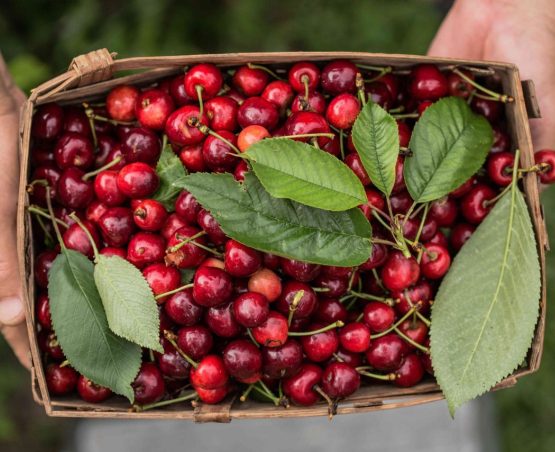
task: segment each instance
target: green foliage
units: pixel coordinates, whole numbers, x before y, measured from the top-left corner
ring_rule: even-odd
[[[363,108],[354,124],[352,131],[353,143],[372,182],[378,189],[388,196],[391,194],[395,181],[395,170],[399,149],[399,140],[398,129],[395,119],[380,106],[370,101]]]
[[[263,186],[273,197],[290,199],[309,206],[321,209],[336,211],[344,211],[365,203],[367,201],[363,185],[353,171],[333,155],[307,144],[288,139],[275,138],[263,140],[251,146],[246,153],[250,160],[253,170]]]
[[[158,189],[152,197],[162,203],[169,212],[173,211],[175,207],[175,201],[181,190],[172,186],[172,182],[186,175],[186,170],[180,160],[171,148],[171,145],[167,144],[164,147],[156,167],[156,171],[160,179],[160,184]]]
[[[446,397],[451,414],[465,402],[485,392],[519,366],[524,359],[531,343],[537,318],[540,295],[540,271],[533,228],[524,198],[516,183],[497,203],[455,258],[451,268],[440,285],[432,310],[431,339],[431,350],[435,376]]]
[[[412,155],[405,159],[404,176],[408,191],[416,202],[427,202],[441,198],[460,186],[479,170],[485,161],[493,140],[493,133],[490,125],[484,117],[474,114],[466,102],[460,98],[448,97],[438,101],[426,109],[414,128],[410,143]]]
[[[156,302],[151,289],[141,273],[134,265],[118,256],[110,256],[98,255],[94,273],[94,279],[103,304],[110,329],[119,336],[147,348],[163,353],[159,340],[159,315]]]
[[[289,200],[272,198],[264,189],[253,173],[247,172],[244,185],[237,183],[231,174],[195,173],[177,181],[175,185],[191,192],[203,207],[210,211],[227,235],[250,247],[279,255],[284,255],[300,260],[326,265],[347,266],[358,265],[367,260],[371,251],[371,226],[358,208],[342,212],[331,212],[305,206]]]
[[[133,390],[130,385],[138,373],[141,360],[141,351],[139,347],[117,336],[109,329],[99,293],[95,286],[93,276],[94,268],[92,262],[83,255],[73,250],[64,250],[55,260],[49,274],[49,284],[48,288],[52,321],[62,350],[73,367],[96,383],[110,388],[115,392],[125,396],[131,401],[134,397]]]

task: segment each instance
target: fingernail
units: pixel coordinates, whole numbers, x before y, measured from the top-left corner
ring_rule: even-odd
[[[23,307],[22,303],[20,299],[15,297],[8,298],[0,299],[0,324],[9,326],[17,324],[21,322],[23,313]]]

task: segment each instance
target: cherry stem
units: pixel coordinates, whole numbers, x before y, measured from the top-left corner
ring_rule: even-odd
[[[48,219],[52,220],[51,216],[43,209],[38,206],[34,205],[31,205],[27,207],[28,211],[35,214]],[[58,218],[54,217],[55,222],[64,227],[67,229],[69,226],[67,223]]]
[[[326,332],[330,330],[344,326],[344,322],[339,320],[331,324],[319,329],[313,331],[297,332],[289,332],[288,335],[291,336],[298,337],[305,336],[309,336]]]
[[[390,246],[396,247],[397,245],[393,242],[386,240],[381,239],[373,237],[371,239],[372,243],[381,244],[385,245]]]
[[[188,355],[179,347],[175,339],[176,337],[174,333],[168,330],[164,330],[164,336],[168,341],[176,350],[190,365],[196,369],[198,367],[198,363],[194,360]]]
[[[279,406],[280,402],[279,398],[276,396],[274,394],[261,379],[257,383],[260,385],[261,389],[267,396],[267,397],[271,399],[276,406]],[[257,389],[256,385],[254,389]]]
[[[414,240],[415,243],[418,243],[423,230],[424,225],[428,214],[429,208],[429,203],[425,203],[424,205],[424,209],[417,233]]]
[[[210,135],[216,138],[225,143],[234,150],[235,154],[241,155],[241,152],[235,145],[225,138],[205,125],[201,123],[199,119],[193,117],[188,120],[188,124],[193,127],[195,127],[202,133],[206,135]]]
[[[99,174],[99,173],[115,166],[121,162],[122,158],[121,156],[118,156],[110,162],[99,168],[93,171],[87,173],[82,176],[82,180],[85,181]]]
[[[42,217],[37,215],[35,218],[36,218],[37,222],[42,230],[44,235],[44,245],[48,248],[50,248],[54,246],[54,238],[53,238],[51,233],[47,228],[42,218]]]
[[[403,105],[402,105],[395,108],[390,109],[389,108],[388,113],[392,114],[396,113],[400,113],[404,112],[405,108]]]
[[[347,292],[351,290],[354,280],[354,279],[356,275],[356,271],[353,270],[349,278],[347,290]]]
[[[33,193],[34,186],[36,185],[40,185],[48,188],[49,184],[48,180],[44,179],[36,179],[32,181],[27,185],[26,190],[29,193]]]
[[[416,309],[415,313],[418,318],[428,327],[430,327],[431,323],[429,319],[428,319],[421,313],[417,310]]]
[[[79,218],[75,213],[76,212],[73,212],[68,216],[72,219],[78,224],[86,235],[93,249],[94,255],[94,259],[95,263],[97,263],[99,258],[99,251],[97,246],[90,232],[84,225]]]
[[[414,118],[416,119],[420,117],[419,113],[415,112],[413,113],[395,114],[391,115],[393,118],[398,119],[403,119]]]
[[[372,209],[372,215],[377,219],[380,224],[390,232],[392,232],[391,226],[387,224],[381,217],[378,210],[373,208]]]
[[[69,359],[68,361],[67,359],[65,360],[61,363],[59,367],[66,367],[70,365]],[[57,346],[60,344],[55,345]]]
[[[202,117],[203,113],[203,100],[202,95],[203,89],[202,85],[197,84],[196,86],[195,84],[195,88],[197,95],[199,103],[199,116]]]
[[[299,303],[303,297],[305,292],[303,291],[305,290],[300,290],[295,293],[294,299],[289,307],[288,322],[288,326],[290,326],[292,322],[294,314],[297,308]]]
[[[259,349],[260,345],[255,339],[250,328],[247,328],[247,333],[249,337],[255,346],[256,345]]]
[[[376,66],[361,64],[356,64],[356,65],[358,68],[367,70],[371,71],[380,72],[385,70],[388,69],[386,73],[392,71],[392,68],[390,67],[384,67]]]
[[[417,307],[413,306],[409,311],[390,327],[382,332],[371,335],[371,339],[376,339],[384,336],[395,330],[398,326],[411,316],[413,313],[417,311]]]
[[[413,340],[402,332],[402,331],[397,328],[394,328],[395,332],[402,338],[407,342],[424,353],[429,355],[430,351],[429,348],[425,347]]]
[[[413,212],[415,209],[417,203],[414,200],[411,206],[410,206],[408,210],[404,216],[403,221],[403,225],[406,223],[411,216]]]
[[[385,292],[386,292],[386,290],[380,277],[376,269],[374,268],[371,270],[374,277],[380,288]]]
[[[135,122],[129,121],[120,121],[94,114],[94,113],[91,109],[87,109],[86,111],[86,115],[94,120],[102,121],[103,122],[107,122],[113,125],[121,125],[130,126],[135,125]]]
[[[345,157],[344,144],[344,131],[345,130],[341,129],[339,131],[339,136],[340,152],[341,158],[343,161]]]
[[[267,67],[265,66],[251,63],[247,63],[247,66],[252,69],[258,69],[262,70],[266,72],[276,79],[279,80],[284,80],[273,71]]]
[[[362,106],[366,105],[367,102],[366,95],[364,88],[364,80],[361,73],[357,72],[356,76],[356,80],[355,82],[357,90],[358,96],[360,100]]]
[[[330,288],[326,287],[312,287],[313,291],[317,293],[325,293],[330,291]]]
[[[494,99],[504,103],[515,101],[511,96],[504,94],[500,94],[489,89],[483,86],[476,82],[461,71],[457,68],[455,68],[451,71],[456,74],[472,86],[477,89],[493,97]]]
[[[359,374],[372,378],[384,381],[393,381],[396,379],[396,375],[393,373],[388,374],[384,375],[367,372],[366,368],[367,369],[371,369],[371,367],[366,366],[356,367],[355,369]]]
[[[193,392],[177,398],[144,405],[136,405],[132,408],[136,411],[140,412],[149,410],[163,407],[179,403],[187,401],[192,400],[198,397],[197,391],[193,391]]]
[[[66,247],[59,229],[58,224],[55,220],[56,218],[53,210],[51,196],[50,191],[50,187],[46,185],[46,201],[50,218],[52,222],[56,236],[60,245],[62,250],[66,251]]]
[[[379,70],[378,74],[373,77],[369,79],[364,79],[365,83],[370,83],[376,81],[380,79],[385,75],[392,72],[392,67],[388,66],[389,67],[385,67]]]
[[[193,283],[189,283],[189,284],[184,285],[177,288],[173,290],[159,294],[154,297],[157,301],[158,300],[167,296],[172,295],[186,289],[191,288],[195,285]]]
[[[200,231],[200,232],[192,236],[188,237],[182,241],[168,249],[166,252],[169,253],[173,253],[177,251],[181,248],[186,244],[191,242],[200,237],[206,234],[206,232],[204,231]]]
[[[418,318],[422,321],[429,327],[431,324],[430,320],[427,319],[424,315],[420,313],[420,310],[421,306],[419,301],[415,304],[414,304],[411,299],[409,293],[407,289],[405,289],[404,294],[406,299],[411,307],[411,308],[415,307],[415,313]]]
[[[518,170],[519,174],[523,174],[535,172],[538,173],[543,173],[551,169],[551,165],[545,162],[543,162],[534,165],[528,168],[523,168]],[[513,167],[507,169],[512,173],[513,171]]]
[[[332,139],[336,136],[332,133],[306,133],[308,134],[288,135],[276,137],[276,139],[286,139],[305,138],[309,138],[326,137]]]
[[[404,147],[400,146],[399,151],[399,155],[406,157],[409,157],[413,155],[412,150],[411,151],[408,147]]]
[[[483,207],[487,207],[494,204],[509,191],[511,190],[512,184],[512,183],[508,185],[500,192],[500,193],[493,198],[488,200],[483,201]]]
[[[370,294],[362,293],[351,290],[350,293],[351,294],[357,298],[373,301],[377,301],[381,302],[390,306],[394,306],[395,302],[392,298],[386,298],[377,296]]]
[[[254,387],[255,385],[255,383],[249,384],[245,391],[241,394],[240,399],[239,397],[240,402],[244,402],[247,400],[248,396]]]
[[[335,404],[333,400],[326,394],[320,386],[316,384],[316,385],[313,386],[313,390],[316,392],[327,402],[328,406],[328,414],[330,421],[335,413]]]
[[[196,246],[220,258],[224,256],[223,254],[211,248],[192,240],[191,243]]]

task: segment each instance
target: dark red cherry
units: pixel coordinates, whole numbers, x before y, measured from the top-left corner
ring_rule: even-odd
[[[370,347],[370,329],[366,324],[359,322],[350,322],[339,330],[339,337],[340,345],[346,350],[355,353],[365,352]]]
[[[62,205],[71,209],[83,209],[94,199],[94,190],[92,181],[87,180],[83,180],[85,173],[79,169],[72,167],[63,171],[58,182],[57,189],[57,198]]]
[[[265,88],[261,95],[262,98],[273,104],[277,107],[282,115],[285,111],[288,106],[289,107],[293,99],[294,93],[291,85],[284,81],[280,80],[276,80],[269,83]]]
[[[136,266],[141,269],[149,264],[163,260],[165,252],[165,241],[163,237],[152,233],[144,232],[138,232],[130,238],[127,250],[127,260]]]
[[[77,372],[69,366],[63,366],[59,364],[51,364],[46,368],[45,377],[49,392],[54,395],[65,395],[73,392],[77,384],[78,378]]]
[[[540,181],[545,184],[551,184],[555,182],[555,151],[547,149],[538,151],[534,155],[536,164],[543,164],[545,168],[538,173]]]
[[[393,103],[393,99],[389,90],[385,84],[380,81],[375,81],[370,83],[365,84],[365,91],[371,101],[381,106],[382,108],[389,109],[392,103]]]
[[[66,247],[79,252],[92,259],[94,255],[94,250],[86,233],[77,223],[73,223],[63,234],[63,240]],[[84,220],[82,223],[91,235],[97,247],[100,247],[100,242],[96,228],[91,222]]]
[[[110,170],[106,170],[99,173],[94,180],[94,191],[97,199],[107,206],[111,207],[123,204],[128,199],[119,189],[117,183],[118,171]]]
[[[266,347],[278,347],[284,344],[287,340],[289,330],[288,325],[287,318],[275,311],[270,311],[266,320],[261,324],[251,329],[251,331],[254,338],[258,343]]]
[[[322,389],[330,398],[337,399],[348,397],[358,390],[360,386],[360,375],[354,368],[343,362],[335,362],[328,365],[325,369],[322,375]]]
[[[351,367],[356,369],[358,367],[362,366],[363,362],[363,354],[359,353],[355,353],[349,352],[345,350],[340,347],[334,355],[328,362],[328,364],[334,362],[343,362]]]
[[[332,99],[328,105],[326,112],[326,118],[330,125],[338,129],[350,129],[354,123],[360,111],[360,103],[356,97],[347,93],[343,93]]]
[[[269,75],[266,71],[258,68],[252,68],[246,65],[245,65],[238,68],[235,72],[232,78],[232,83],[235,88],[247,97],[257,96],[260,95],[268,83]]]
[[[204,318],[205,322],[208,326],[217,336],[225,338],[233,338],[244,332],[243,328],[235,319],[233,315],[233,306],[231,302],[224,303],[225,304],[210,308],[207,311]]]
[[[297,93],[304,94],[306,90],[312,92],[317,89],[320,81],[320,70],[314,63],[308,62],[297,62],[289,70],[288,75],[288,79],[291,86]]]
[[[31,135],[35,138],[43,140],[52,140],[58,137],[58,135],[62,132],[63,124],[63,110],[57,103],[48,103],[38,107],[37,111],[34,113],[32,122]]]
[[[352,152],[345,157],[344,162],[355,174],[359,179],[364,186],[370,185],[371,181],[367,173],[362,164],[362,162],[357,152]]]
[[[362,320],[369,328],[372,333],[379,333],[385,331],[393,325],[395,318],[395,310],[390,306],[384,303],[374,301],[369,303],[364,307]]]
[[[138,127],[130,130],[125,136],[121,144],[123,154],[127,163],[142,162],[151,165],[156,164],[161,154],[161,144],[157,135],[150,129],[143,127]]]
[[[391,195],[390,200],[392,210],[394,214],[405,214],[413,203],[413,201],[409,193],[405,190],[396,193]]]
[[[233,133],[237,127],[237,114],[239,107],[238,103],[235,100],[228,96],[219,96],[211,99],[205,103],[204,108],[209,121],[210,128],[214,130],[226,130]]]
[[[452,198],[448,197],[444,197],[440,199],[435,201],[430,205],[430,209],[429,213],[430,217],[434,219],[439,227],[448,227],[452,226],[455,221],[457,217],[458,211],[457,204]]]
[[[391,294],[392,298],[396,299],[397,301],[395,308],[399,315],[404,315],[415,305],[419,304],[421,312],[426,313],[429,309],[429,301],[432,297],[432,288],[429,282],[422,278],[419,282],[409,289],[401,291],[393,291]]]
[[[482,222],[494,205],[486,203],[495,197],[496,194],[494,190],[488,186],[483,184],[476,184],[470,191],[461,201],[461,211],[465,219],[472,224],[478,224]]]
[[[137,376],[132,384],[134,391],[135,399],[135,403],[140,404],[146,404],[155,403],[163,398],[165,391],[165,386],[162,374],[156,365],[151,362],[143,362]]]
[[[223,84],[223,80],[221,72],[215,65],[203,63],[194,66],[185,74],[184,81],[185,91],[188,96],[193,99],[198,99],[199,94],[204,101],[214,97],[215,97],[221,89]],[[201,94],[196,90],[200,89],[200,93]]]
[[[225,256],[224,254],[225,269],[231,276],[238,277],[246,277],[251,275],[257,271],[261,267],[262,261],[261,253],[234,240],[228,240],[225,245]]]
[[[330,324],[337,321],[341,321],[346,322],[348,313],[345,307],[338,299],[332,298],[323,298],[318,304],[314,313],[314,318],[317,322],[325,324]]]
[[[181,284],[181,273],[174,267],[169,267],[162,263],[154,263],[144,268],[142,272],[143,276],[149,285],[152,291],[155,296],[177,289]],[[156,300],[159,303],[164,303],[169,297],[164,297]]]
[[[413,257],[407,258],[399,251],[393,251],[390,254],[382,269],[381,275],[383,283],[389,290],[403,290],[416,283],[420,275],[420,267]]]
[[[455,96],[460,97],[464,99],[468,98],[474,89],[473,86],[456,73],[450,72],[447,76],[448,91],[451,96]],[[468,71],[464,71],[464,73],[468,78],[474,79],[473,74]]]
[[[452,246],[456,251],[460,250],[464,244],[471,236],[475,230],[475,226],[471,225],[467,223],[460,223],[455,225],[452,229],[450,237],[450,242]]]
[[[467,194],[473,188],[477,181],[475,176],[473,176],[456,189],[450,193],[450,197],[451,196],[455,198],[460,198]]]
[[[104,164],[112,163],[115,159],[120,159],[118,163],[114,163],[111,167],[112,170],[121,170],[126,164],[125,156],[122,151],[120,143],[116,143],[106,156]]]
[[[35,280],[38,286],[42,288],[48,288],[48,273],[51,267],[59,252],[52,250],[45,250],[39,254],[35,259],[34,270],[34,274]]]
[[[166,376],[175,379],[180,379],[178,380],[188,378],[191,366],[189,363],[168,341],[164,340],[163,343],[164,353],[162,354],[156,353],[156,362],[161,372]]]
[[[428,333],[428,328],[425,323],[421,320],[417,318],[415,319],[409,318],[403,322],[399,325],[399,329],[402,333],[413,341],[419,344],[423,344],[427,337]],[[407,341],[407,346],[411,349],[416,348]]]
[[[415,385],[422,380],[424,373],[424,369],[418,355],[412,354],[406,357],[403,363],[395,372],[395,377],[394,384],[401,387],[410,387]]]
[[[162,229],[167,219],[168,214],[163,204],[158,201],[151,199],[144,200],[139,200],[138,204],[133,211],[133,220],[138,227],[143,230],[153,232]]]
[[[31,150],[31,161],[34,166],[51,165],[55,164],[55,160],[53,151],[50,146],[39,144],[34,144]]]
[[[45,330],[40,331],[38,340],[40,349],[50,358],[57,361],[63,361],[66,359],[60,345],[54,332],[48,332]]]
[[[165,127],[165,131],[168,137],[169,141],[178,145],[185,146],[193,145],[201,142],[205,136],[198,128],[192,125],[191,121],[197,121],[204,125],[208,126],[209,122],[208,118],[204,112],[201,117],[198,105],[185,105],[172,113],[167,119]]]
[[[399,140],[399,145],[402,147],[408,147],[410,142],[412,132],[410,128],[406,123],[399,121],[397,121]],[[396,180],[396,184],[397,186],[397,182]]]
[[[471,103],[472,109],[477,113],[482,115],[491,123],[496,123],[500,118],[503,111],[503,103],[493,100],[474,97]]]
[[[112,89],[109,93],[106,99],[106,108],[110,117],[118,121],[133,121],[135,118],[136,105],[139,97],[139,90],[133,86],[127,85],[121,85]]]
[[[410,93],[416,100],[436,100],[448,94],[448,83],[446,78],[435,65],[429,64],[421,64],[412,69],[411,76]]]
[[[170,95],[160,89],[152,88],[142,92],[139,96],[136,105],[136,116],[140,124],[144,127],[156,130],[163,130],[168,117],[174,109],[174,102]]]
[[[206,170],[206,165],[202,153],[202,144],[192,145],[183,147],[179,152],[179,157],[181,161],[185,167],[189,172],[200,172]]]
[[[331,276],[323,275],[319,275],[314,281],[314,286],[322,290],[325,295],[329,297],[336,298],[343,296],[346,292],[348,288],[349,283],[348,278],[340,278]]]
[[[154,169],[148,165],[142,162],[135,162],[127,165],[120,170],[117,179],[117,185],[120,191],[126,196],[130,198],[137,199],[148,197],[154,193],[158,187],[159,183],[159,179]]]
[[[201,230],[195,227],[186,225],[175,231],[168,242],[168,248],[169,252],[166,257],[166,262],[174,265],[180,268],[193,268],[199,265],[206,256],[206,251],[200,247],[195,245],[192,241],[187,242],[179,247],[179,249],[175,251],[171,251],[172,248],[181,244],[181,243],[202,232]],[[193,241],[202,245],[206,245],[206,240],[204,236],[200,236]]]
[[[170,296],[164,304],[164,310],[165,312],[171,320],[180,325],[187,326],[191,326],[197,324],[201,319],[204,312],[203,308],[195,303],[192,293],[192,288],[188,288]]]
[[[190,377],[191,383],[196,389],[196,387],[204,389],[216,389],[224,386],[228,383],[229,376],[222,358],[217,355],[208,355],[201,360],[196,368],[191,368]]]
[[[297,340],[290,338],[282,345],[277,347],[262,347],[263,367],[263,371],[264,375],[270,378],[285,378],[294,375],[299,369],[303,361],[303,352],[302,347]]]
[[[366,359],[369,365],[379,371],[389,372],[398,369],[403,362],[404,354],[407,349],[404,341],[396,333],[388,333],[390,334],[374,339],[366,353]]]
[[[171,213],[168,217],[160,233],[168,242],[175,232],[179,229],[185,226],[188,226],[188,223],[186,222],[179,216],[175,213]]]
[[[509,151],[510,147],[510,139],[507,133],[499,127],[493,127],[493,142],[492,146],[490,150],[490,154],[501,152],[505,152]]]
[[[364,263],[359,268],[364,271],[368,271],[380,267],[387,260],[388,254],[388,250],[386,246],[380,243],[372,243],[372,251],[369,259]]]
[[[114,207],[106,210],[106,212],[102,215],[98,221],[98,226],[101,232],[103,240],[108,246],[119,247],[125,246],[129,241],[135,229],[135,225],[133,221],[133,215],[131,209],[124,207]]]
[[[421,272],[427,279],[438,279],[443,277],[447,272],[451,263],[451,258],[448,250],[440,245],[426,243],[424,246],[426,251],[423,253],[420,265]]]
[[[373,216],[373,211],[375,210],[383,212],[385,208],[385,201],[380,192],[371,188],[367,188],[365,191],[367,200],[367,203],[360,205],[359,207],[368,220],[372,220],[374,215]]]
[[[201,306],[208,307],[213,307],[225,303],[231,296],[233,289],[232,279],[226,272],[218,268],[205,266],[197,269],[194,277],[193,296],[196,303]]]
[[[316,278],[319,274],[321,269],[320,265],[310,263],[286,258],[281,258],[281,267],[284,273],[298,281],[304,282],[308,282]]]
[[[294,135],[301,135],[319,133],[330,133],[330,128],[325,118],[321,115],[313,112],[305,111],[300,111],[302,112],[292,113],[287,119],[284,126],[284,133],[289,136]],[[325,146],[332,139],[326,136],[316,138],[319,146]],[[307,142],[311,141],[311,138],[303,137],[295,138],[295,140],[303,142]]]
[[[224,349],[222,353],[224,363],[227,370],[232,377],[242,380],[247,379],[260,374],[262,367],[262,354],[258,347],[249,340],[245,339],[238,339],[229,343]]]
[[[356,74],[359,72],[357,67],[352,62],[345,60],[337,60],[329,63],[323,68],[321,75],[321,83],[323,90],[330,94],[335,95],[343,93],[353,93],[356,89]]]
[[[195,103],[199,100],[196,95],[193,97],[189,97],[185,91],[184,79],[184,75],[178,75],[171,79],[169,89],[169,93],[173,99],[177,106],[182,106],[188,104]]]
[[[85,401],[89,403],[98,403],[102,402],[107,399],[113,394],[110,389],[96,384],[82,375],[80,375],[77,382],[77,390],[80,397]]]
[[[303,294],[301,298],[297,300],[296,308],[294,308],[293,319],[300,319],[310,317],[316,308],[318,302],[314,290],[308,285],[304,283],[296,281],[287,281],[283,287],[281,295],[275,306],[282,314],[288,316],[293,303],[298,296],[299,292],[303,290]]]
[[[241,160],[237,165],[234,170],[233,173],[234,179],[239,182],[243,182],[245,178],[245,175],[249,170],[248,164],[243,160]]]
[[[43,293],[38,296],[37,303],[36,314],[37,312],[37,319],[40,325],[47,330],[52,330],[52,324],[50,312],[48,295]]]
[[[198,360],[208,355],[212,349],[214,344],[213,336],[210,330],[206,327],[202,325],[194,325],[192,326],[186,326],[179,329],[176,342],[179,348],[188,356],[194,360]]]
[[[319,400],[320,396],[313,388],[320,383],[322,376],[322,372],[321,368],[313,364],[307,363],[302,365],[302,366],[296,375],[286,378],[282,382],[284,394],[296,405],[309,406],[314,404]]]
[[[339,346],[339,340],[338,335],[335,329],[331,329],[323,332],[301,337],[301,343],[306,356],[310,360],[314,362],[322,362],[328,360],[337,350]],[[316,323],[309,326],[308,331],[314,331],[326,326],[320,323]]]
[[[84,136],[80,134],[72,132],[65,132],[58,140],[54,149],[54,157],[59,168],[64,169],[75,167],[82,169],[87,169],[93,166],[94,160],[94,153],[93,146],[90,140]]]
[[[195,224],[197,220],[197,216],[201,208],[201,207],[196,200],[193,195],[188,192],[183,190],[179,195],[175,203],[175,209],[176,213],[188,223],[191,224]]]
[[[64,131],[77,133],[84,136],[88,137],[91,133],[90,122],[84,110],[76,107],[69,106],[65,108],[64,113],[64,123],[63,127]]]
[[[226,142],[210,134],[205,140],[202,147],[202,152],[203,160],[209,169],[216,172],[231,172],[236,165],[238,160],[232,145],[236,147],[237,141],[237,137],[231,132],[224,130],[219,130],[215,132],[226,140]]]
[[[268,317],[270,308],[268,300],[264,295],[254,292],[247,292],[238,296],[233,302],[233,310],[234,316],[238,323],[239,323],[245,327],[250,328],[258,326],[265,322]]]
[[[276,126],[279,120],[279,113],[277,108],[275,105],[261,97],[250,97],[240,105],[237,115],[237,120],[242,129],[250,125],[258,125],[272,131]]]

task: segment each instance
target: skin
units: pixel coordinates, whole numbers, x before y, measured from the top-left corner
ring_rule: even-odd
[[[555,148],[555,92],[552,88],[552,82],[555,78],[555,1],[546,0],[457,0],[438,31],[428,51],[428,55],[457,58],[513,62],[520,68],[522,79],[534,79],[538,101],[544,118],[531,120],[534,149]],[[18,183],[18,163],[17,140],[19,107],[26,98],[13,82],[0,55],[0,153],[4,167],[0,174],[0,210],[3,214],[0,219],[0,330],[23,365],[29,369],[30,364],[28,340],[24,326],[24,315],[17,263],[15,225],[16,202]]]

